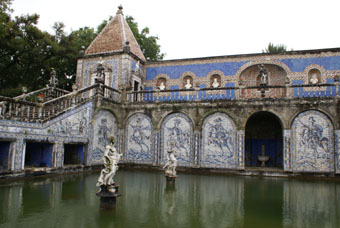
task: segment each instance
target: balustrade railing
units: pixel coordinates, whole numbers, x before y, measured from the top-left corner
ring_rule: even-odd
[[[50,87],[46,87],[29,93],[25,93],[19,96],[15,97],[14,98],[14,99],[19,100],[31,102],[44,102],[50,99],[57,98],[65,95],[70,93],[70,91],[65,90],[58,88]]]
[[[202,101],[244,100],[245,99],[280,98],[285,99],[316,98],[334,97],[339,96],[340,85],[337,81],[336,83],[331,83],[312,85],[298,85],[262,86],[234,86],[218,88],[197,88],[184,90],[180,89],[156,91],[149,90],[123,93],[115,89],[100,83],[95,84],[89,87],[80,90],[65,94],[67,92],[60,89],[60,96],[51,100],[47,101],[43,103],[26,101],[21,97],[11,98],[0,96],[0,118],[31,122],[42,121],[52,118],[78,105],[86,102],[95,97],[116,103],[121,103],[123,99],[128,103],[165,102],[179,102]],[[29,95],[46,92],[46,88],[29,94]]]
[[[299,98],[332,97],[339,96],[340,85],[337,81],[336,83],[330,83],[311,85],[277,85],[273,86],[269,85],[261,86],[237,86],[214,88],[203,88],[185,89],[163,90],[151,90],[127,92],[127,103],[150,102],[167,102],[198,101],[221,100],[249,99],[272,98],[278,98],[294,99]]]
[[[121,101],[121,92],[113,88],[106,85],[103,85],[103,88],[104,92],[103,90],[104,99],[106,99],[113,102],[118,103],[122,102]]]
[[[18,99],[11,98],[5,97],[0,96],[0,119],[8,119],[22,121],[34,122],[43,121],[47,119],[51,118],[75,106],[87,102],[92,98],[88,95],[92,90],[96,90],[99,86],[97,83],[91,86],[71,93],[69,93],[64,95],[46,102],[44,103],[37,103],[25,101]]]

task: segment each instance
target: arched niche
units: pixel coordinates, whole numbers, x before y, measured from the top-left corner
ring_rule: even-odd
[[[185,89],[189,89],[193,88],[193,77],[189,75],[187,75],[183,77],[182,88]]]
[[[168,146],[170,142],[175,142],[175,153],[177,153],[177,162],[179,166],[189,166],[192,164],[193,156],[193,124],[191,120],[187,115],[180,113],[174,113],[165,117],[161,125],[161,164],[165,164],[167,157]]]
[[[286,78],[288,73],[280,66],[272,64],[263,64],[268,73],[267,85],[273,86],[278,85],[285,85]],[[240,73],[239,80],[243,86],[247,87],[248,86],[260,86],[260,82],[261,78],[259,74],[260,70],[260,64],[250,66]],[[286,88],[271,88],[266,90],[266,97],[279,98],[286,96]],[[254,98],[256,97],[260,98],[261,94],[260,89],[242,89],[241,96],[244,98]]]
[[[104,154],[105,148],[109,141],[108,141],[110,136],[114,136],[116,140],[114,141],[116,142],[115,146],[118,152],[120,153],[118,143],[119,142],[118,133],[117,123],[116,119],[112,113],[106,110],[100,110],[95,116],[93,122],[93,127],[94,125],[93,132],[93,137],[92,150],[89,151],[88,155],[88,159],[89,163],[94,164],[99,163],[97,164],[103,163],[102,159]]]
[[[299,172],[334,172],[334,136],[333,125],[330,119],[322,112],[315,110],[308,110],[297,115],[292,124],[292,170]]]
[[[210,115],[204,121],[202,127],[202,154],[201,158],[200,163],[202,167],[229,168],[237,168],[238,160],[236,138],[237,134],[236,127],[232,119],[226,114],[218,112]]]
[[[265,165],[271,167],[283,167],[283,131],[282,124],[280,120],[277,116],[270,112],[265,111],[261,111],[252,115],[248,120],[246,124],[245,135],[245,165],[248,167],[257,167],[262,165],[259,159],[259,156],[269,156],[268,161],[266,161]]]
[[[126,124],[125,141],[125,146],[126,150],[125,157],[125,161],[135,163],[143,163],[152,164],[154,156],[153,155],[153,151],[152,134],[153,130],[152,123],[151,119],[147,116],[141,113],[137,113],[129,117]]]

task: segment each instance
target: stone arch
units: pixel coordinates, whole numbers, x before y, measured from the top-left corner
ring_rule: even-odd
[[[163,164],[166,162],[167,156],[168,143],[171,141],[175,142],[175,150],[177,154],[177,161],[179,166],[184,166],[189,167],[193,162],[194,157],[193,148],[193,121],[186,115],[182,113],[173,113],[166,116],[162,122],[161,127],[161,146],[160,163]]]
[[[292,171],[299,172],[335,172],[334,159],[334,126],[330,118],[325,114],[317,110],[308,110],[298,114],[294,119],[292,123],[292,132],[291,136],[292,146],[292,156],[291,160],[292,164]]]
[[[280,86],[285,85],[287,76],[286,70],[279,65],[266,63],[267,64],[262,64],[268,73],[267,80],[267,84],[273,86]],[[242,71],[239,75],[239,83],[243,82],[242,85],[248,87],[255,86],[260,87],[261,80],[259,64],[249,66]],[[266,96],[273,98],[279,98],[286,97],[286,88],[266,88]],[[260,88],[255,89],[241,89],[241,96],[244,98],[261,98],[261,92]]]
[[[125,134],[125,152],[124,157],[126,162],[137,163],[152,164],[154,160],[153,141],[153,125],[150,117],[142,113],[135,113],[129,117],[126,123]]]
[[[241,66],[238,70],[235,75],[235,78],[239,81],[240,76],[243,71],[252,66],[262,64],[266,65],[267,64],[275,65],[279,66],[284,69],[288,76],[289,75],[291,74],[291,71],[289,67],[284,63],[280,61],[272,60],[266,60],[262,59],[264,60],[250,61]]]
[[[330,120],[332,125],[336,128],[337,126],[337,122],[333,119],[335,118],[332,118],[331,114],[325,110],[320,108],[316,109],[312,109],[300,111],[295,112],[290,118],[289,121],[287,129],[292,127],[293,125],[294,120],[298,117],[298,115],[302,113],[302,112],[311,111],[317,111],[322,113]]]
[[[192,86],[190,87],[192,88],[196,87],[195,86],[196,81],[197,83],[196,79],[196,75],[192,72],[190,71],[186,71],[182,73],[180,79],[180,89],[185,89],[186,79],[189,79]]]
[[[104,154],[105,148],[108,143],[108,139],[112,134],[116,138],[116,142],[115,147],[119,153],[119,136],[118,132],[117,121],[113,114],[109,111],[105,110],[101,110],[97,113],[96,113],[92,122],[93,128],[93,137],[92,150],[89,150],[88,159],[89,164],[99,164],[103,163],[102,158]]]
[[[280,118],[276,115],[271,112],[267,111],[260,111],[252,114],[248,119],[245,128],[245,162],[246,166],[261,166],[260,156],[267,156],[266,166],[277,167],[283,168],[283,124]]]
[[[266,110],[266,109],[259,111],[260,110],[255,110],[249,114],[248,118],[242,120],[242,121],[241,125],[243,129],[245,129],[248,121],[250,117],[259,112],[267,112],[272,114],[276,116],[278,119],[282,128],[285,129],[290,128],[290,125],[285,122],[280,114],[280,113],[277,112],[273,110]]]
[[[160,74],[156,76],[154,80],[155,82],[154,81],[155,85],[154,83],[154,89],[157,89],[159,87],[158,83],[164,79],[165,81],[166,90],[167,89],[169,89],[171,81],[170,77],[166,74]]]
[[[112,66],[109,65],[105,62],[103,62],[102,65],[104,68],[104,73],[105,75],[103,79],[104,80],[104,84],[108,86],[112,86],[113,77],[112,70]],[[97,66],[101,63],[97,63],[93,65],[92,65],[89,70],[89,82],[88,86],[95,84],[96,72]],[[94,95],[94,91],[92,90],[91,89],[90,96],[92,96]]]
[[[215,112],[204,119],[202,127],[202,150],[200,158],[200,165],[203,167],[226,168],[233,169],[237,168],[238,164],[237,142],[237,130],[236,126],[234,122],[227,114],[219,112]]]
[[[319,83],[326,83],[326,78],[322,76],[326,75],[326,71],[321,65],[315,64],[311,64],[306,67],[304,71],[304,80],[305,84],[310,84],[310,72],[314,70],[315,70],[319,71],[320,75],[318,75]]]

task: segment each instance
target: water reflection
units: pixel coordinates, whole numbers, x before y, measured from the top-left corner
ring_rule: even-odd
[[[284,184],[284,204],[283,209],[284,219],[283,221],[284,227],[340,227],[339,218],[339,209],[340,201],[339,203],[340,188],[339,184],[333,183],[316,182],[298,181],[286,181]]]
[[[23,186],[20,184],[10,184],[5,188],[0,188],[0,224],[4,222],[9,221],[14,224],[15,224],[18,218],[22,213],[22,194]]]
[[[180,174],[174,187],[166,185],[166,180],[162,173],[133,171],[120,171],[116,177],[116,181],[121,185],[120,190],[123,196],[118,198],[115,210],[104,210],[99,208],[99,199],[95,194],[98,189],[95,185],[99,174],[79,174],[47,179],[33,180],[0,185],[0,227],[125,227],[224,227],[262,227],[283,227],[287,228],[300,227],[340,227],[340,220],[337,216],[340,212],[340,184],[336,183],[303,181],[265,178],[266,179],[241,177],[190,175]]]

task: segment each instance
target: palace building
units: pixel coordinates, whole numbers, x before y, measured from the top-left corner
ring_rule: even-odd
[[[147,61],[127,23],[120,8],[116,15],[93,41],[78,61],[76,83],[72,92],[59,89],[55,83],[55,75],[52,73],[49,87],[13,98],[0,97],[0,172],[4,175],[20,175],[38,170],[46,172],[55,172],[76,167],[89,167],[101,164],[104,150],[110,135],[116,136],[116,149],[123,154],[121,163],[141,166],[162,167],[166,161],[166,155],[169,143],[174,142],[179,167],[194,169],[210,169],[245,173],[255,167],[262,168],[271,167],[283,173],[305,173],[340,174],[339,123],[340,106],[339,102],[340,48],[316,50],[292,51],[275,54],[266,53],[197,58],[151,62]],[[39,98],[37,102],[32,102],[32,97]]]

